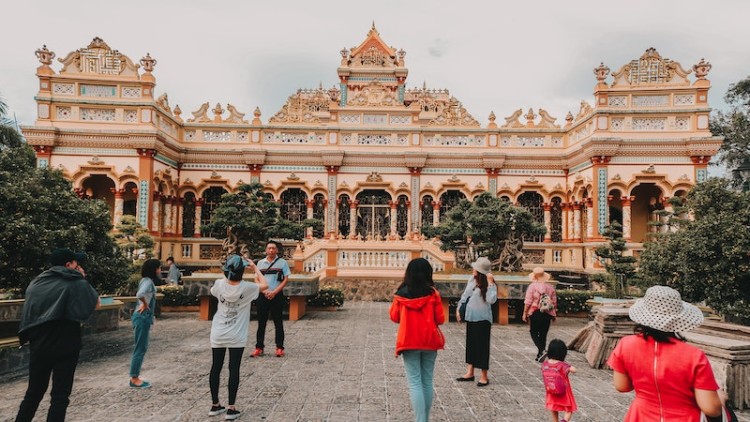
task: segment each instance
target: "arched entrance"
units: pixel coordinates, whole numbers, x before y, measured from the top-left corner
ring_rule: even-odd
[[[653,226],[649,226],[649,221],[655,221],[659,216],[653,212],[663,209],[662,199],[663,195],[662,190],[653,183],[643,183],[632,189],[631,194],[636,199],[632,202],[631,209],[631,241],[641,243],[649,240],[649,233],[655,233],[657,229]]]
[[[378,238],[383,239],[388,237],[390,229],[390,206],[391,196],[384,190],[364,190],[358,194],[356,198],[359,202],[357,209],[357,226],[356,233],[364,239]]]
[[[115,182],[105,175],[91,175],[82,182],[81,186],[86,198],[101,200],[105,202],[109,210],[111,218],[114,216],[114,194]]]
[[[536,222],[544,224],[544,210],[542,205],[543,199],[539,193],[531,191],[522,193],[518,198],[518,205],[528,210],[533,215]],[[533,242],[542,242],[544,238],[544,235],[539,235],[526,240]]]

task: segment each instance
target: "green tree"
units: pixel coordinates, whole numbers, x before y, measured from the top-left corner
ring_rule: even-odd
[[[647,243],[644,252],[640,255],[639,274],[645,285],[662,284],[670,285],[680,291],[685,300],[699,302],[705,300],[706,304],[726,316],[750,319],[750,228],[750,193],[733,190],[728,180],[713,178],[698,185],[688,194],[684,209],[675,212],[671,219],[675,219],[674,229],[657,237],[656,241]],[[692,219],[678,218],[685,211],[691,215]]]
[[[603,230],[602,235],[609,240],[609,244],[595,248],[595,254],[604,261],[606,273],[593,275],[592,279],[596,281],[605,283],[614,294],[615,298],[623,298],[628,286],[635,282],[636,278],[636,268],[635,264],[637,260],[634,256],[623,255],[627,249],[626,242],[623,237],[621,224],[615,221]]]
[[[253,259],[263,258],[265,249],[265,242],[271,239],[290,239],[301,240],[304,236],[305,228],[319,224],[319,220],[311,219],[305,220],[301,225],[279,217],[279,204],[263,192],[263,186],[258,183],[241,185],[235,193],[228,193],[223,195],[219,204],[215,210],[211,221],[206,227],[207,231],[214,234],[216,238],[224,240],[225,254],[236,253],[242,253]]]
[[[711,118],[710,129],[714,135],[725,137],[719,156],[719,162],[731,169],[738,167],[745,160],[750,159],[750,76],[730,86],[724,98],[731,107],[727,112],[718,112]],[[735,184],[740,184],[742,180],[734,180]]]
[[[100,292],[113,292],[127,276],[127,263],[112,239],[106,235],[111,229],[110,216],[106,205],[100,201],[81,200],[73,193],[70,182],[65,179],[60,172],[46,168],[37,168],[34,151],[24,142],[22,136],[5,119],[5,105],[0,101],[0,189],[0,252],[0,289],[18,289],[23,291],[31,280],[44,269],[50,252],[57,247],[68,247],[75,250],[85,250],[90,257],[86,267],[87,277]]]
[[[120,222],[116,227],[116,232],[112,233],[115,241],[127,258],[134,262],[140,259],[147,259],[152,257],[154,241],[148,230],[141,226],[137,221],[136,217],[131,215],[123,215]]]
[[[489,193],[485,192],[476,197],[473,202],[463,200],[448,212],[440,225],[423,227],[422,232],[429,237],[439,237],[442,242],[441,249],[455,251],[464,248],[470,248],[476,251],[471,255],[486,256],[503,271],[520,271],[522,262],[521,251],[525,237],[542,235],[547,231],[544,225],[535,221],[533,215],[527,210],[495,197]],[[475,257],[469,256],[469,261]]]

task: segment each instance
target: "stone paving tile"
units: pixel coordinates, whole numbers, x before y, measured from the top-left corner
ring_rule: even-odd
[[[350,302],[337,312],[311,312],[301,321],[285,322],[287,357],[273,357],[273,326],[269,326],[267,334],[267,355],[260,358],[248,358],[252,347],[248,347],[241,368],[242,376],[237,405],[242,412],[241,421],[413,421],[402,362],[393,355],[396,327],[387,317],[388,303]],[[136,411],[140,420],[163,421],[191,421],[224,420],[207,416],[210,400],[207,375],[210,369],[209,322],[199,321],[194,313],[164,314],[155,326],[149,351],[144,361],[143,374],[155,386],[148,390],[132,390],[127,386],[129,361],[132,348],[132,333],[129,322],[121,322],[120,331],[87,336],[77,372],[68,417],[69,421],[132,421]],[[432,421],[548,421],[548,414],[544,407],[544,395],[534,348],[525,325],[493,326],[491,343],[490,386],[480,389],[475,384],[454,381],[465,371],[464,356],[465,326],[450,322],[444,326],[447,349],[439,353],[435,374],[435,395],[431,417]],[[580,370],[571,379],[580,411],[573,416],[575,421],[621,421],[633,395],[615,393],[611,383],[611,371],[590,369],[580,353],[570,352],[568,361]],[[0,421],[12,420],[26,387],[26,373],[0,377]],[[586,322],[580,319],[561,318],[551,327],[550,338],[571,339]],[[37,419],[43,420],[49,405],[47,396],[38,410]],[[219,396],[226,402],[226,368]],[[750,410],[739,413],[740,421],[750,422]],[[252,343],[257,325],[253,320],[250,325]]]

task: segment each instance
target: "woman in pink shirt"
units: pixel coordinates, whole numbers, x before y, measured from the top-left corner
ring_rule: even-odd
[[[554,286],[548,283],[552,276],[541,267],[535,267],[529,277],[532,282],[526,290],[522,320],[529,323],[531,337],[538,350],[536,360],[540,363],[544,358],[544,354],[547,336],[551,322],[556,318],[557,300],[556,292]]]
[[[614,371],[614,387],[621,392],[635,391],[635,397],[625,418],[625,422],[648,421],[698,422],[703,411],[711,422],[715,416],[720,422],[722,405],[717,391],[719,387],[704,351],[688,344],[679,336],[678,332],[688,331],[700,325],[703,320],[702,312],[695,306],[682,301],[679,292],[666,286],[653,286],[629,310],[630,319],[636,323],[636,334],[622,338],[609,358],[608,364]]]

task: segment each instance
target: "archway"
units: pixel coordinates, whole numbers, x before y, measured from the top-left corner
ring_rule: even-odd
[[[653,183],[642,183],[631,190],[631,195],[636,199],[632,202],[631,209],[631,241],[640,243],[649,240],[649,233],[656,233],[656,228],[647,223],[654,221],[659,217],[653,212],[663,209],[662,199],[663,191]]]
[[[518,199],[519,205],[529,211],[533,216],[536,222],[544,225],[544,212],[542,204],[543,202],[543,198],[538,192],[528,191],[520,195]],[[542,242],[545,235],[539,235],[526,240],[533,242]]]
[[[114,196],[115,182],[106,175],[91,175],[82,182],[81,186],[86,198],[100,200],[106,203],[109,210],[111,218],[114,214]]]
[[[439,216],[440,222],[443,222],[447,213],[458,204],[462,200],[467,198],[464,193],[458,190],[448,190],[440,196],[440,212]]]
[[[214,211],[219,205],[221,200],[221,196],[227,192],[223,187],[211,187],[204,191],[202,195],[204,202],[201,211],[201,229],[203,236],[213,237],[213,233],[209,232],[204,229],[211,222]]]
[[[364,239],[379,237],[380,238],[387,238],[390,231],[390,206],[391,196],[384,190],[364,190],[357,195],[357,201],[359,201],[357,208],[357,222],[356,233]]]
[[[614,189],[609,192],[609,199],[608,203],[609,209],[609,219],[608,223],[611,224],[616,221],[622,226],[623,222],[623,215],[622,194],[619,189]]]

